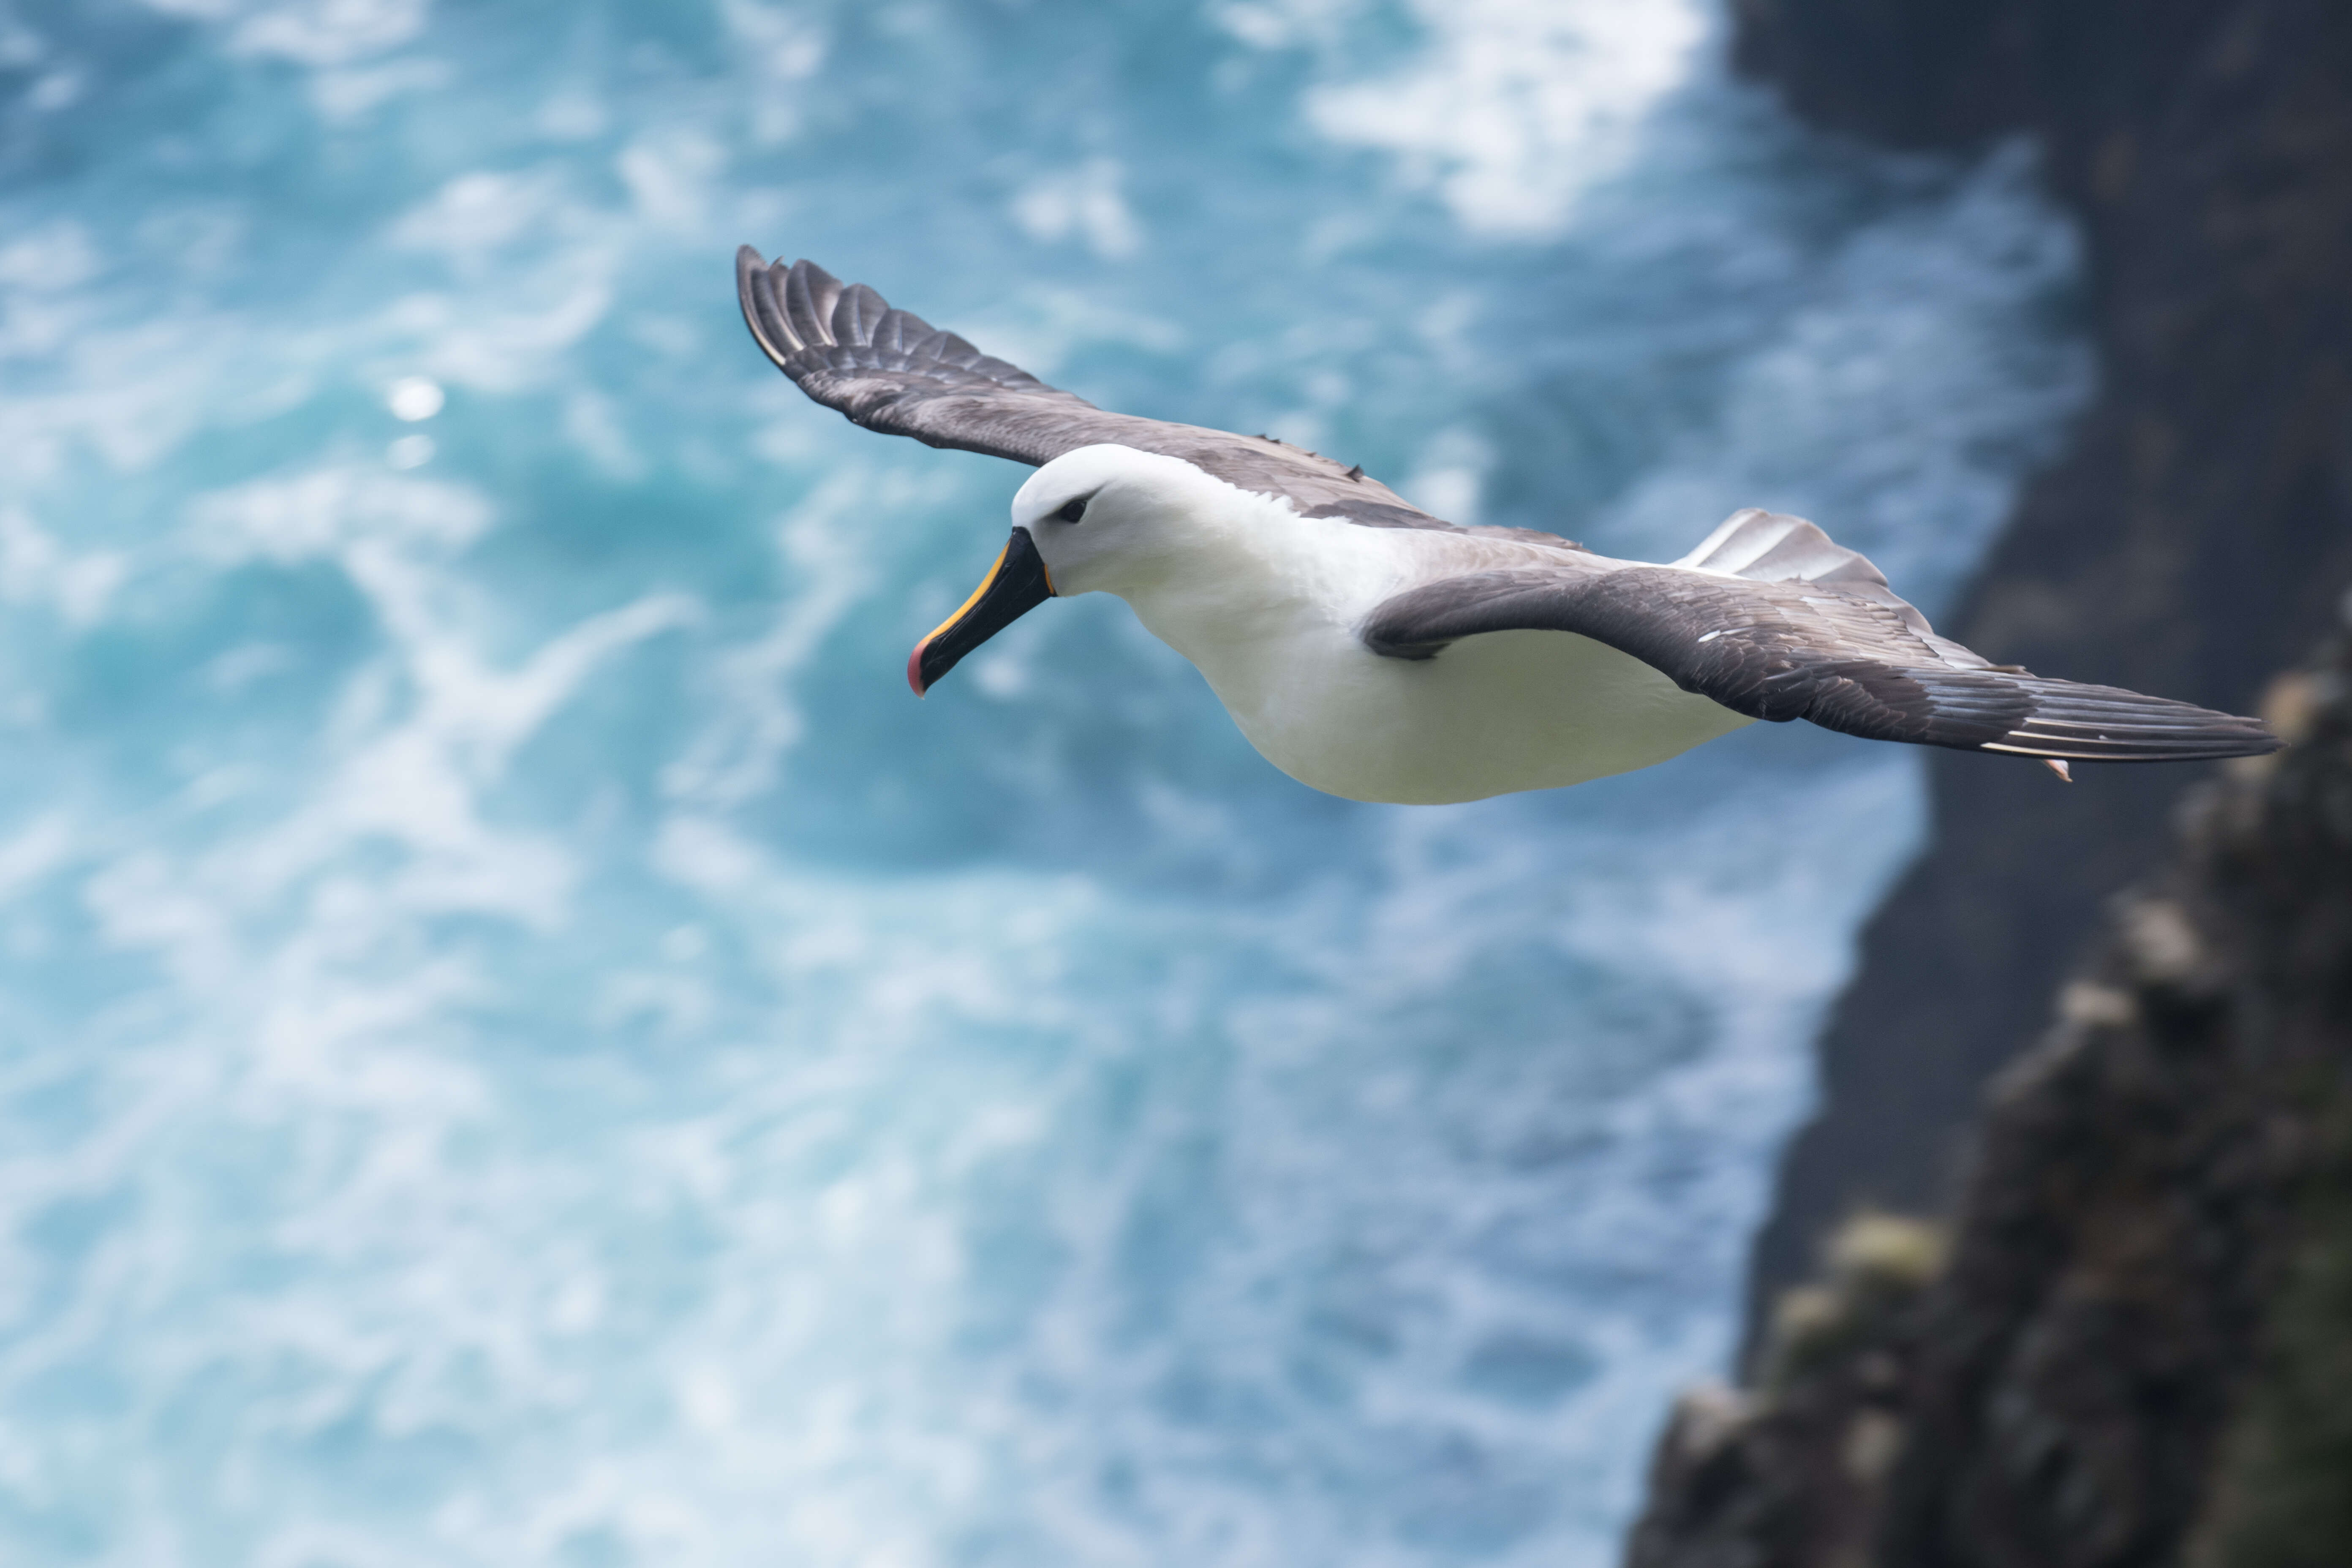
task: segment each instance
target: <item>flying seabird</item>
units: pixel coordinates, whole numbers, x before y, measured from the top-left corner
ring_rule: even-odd
[[[740,306],[759,346],[805,395],[867,428],[1038,467],[1012,500],[1012,538],[973,595],[914,647],[907,675],[919,696],[993,635],[1049,597],[1101,591],[1125,597],[1145,626],[1196,665],[1249,741],[1276,767],[1311,787],[1357,800],[1431,805],[1563,785],[1651,765],[1753,721],[1802,719],[1853,736],[2043,759],[2063,774],[2071,761],[2175,761],[2267,753],[2282,743],[2259,721],[2126,690],[2039,677],[1939,637],[1870,562],[1802,519],[1751,508],[1733,514],[1682,559],[1664,564],[1610,559],[1552,533],[1442,521],[1353,468],[1275,440],[1104,411],[804,261],[768,264],[749,246],[737,255]]]

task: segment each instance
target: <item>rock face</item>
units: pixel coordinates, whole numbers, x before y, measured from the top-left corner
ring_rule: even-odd
[[[1951,1270],[1925,1306],[1906,1448],[1892,1478],[1881,1534],[1883,1561],[1909,1565],[2175,1562],[2205,1508],[2219,1441],[2247,1383],[2286,1270],[2313,1240],[2312,1209],[2344,1179],[2338,1128],[2352,1098],[2352,648],[2342,642],[2301,689],[2317,699],[2298,750],[2273,770],[2250,770],[2195,801],[2177,867],[2118,902],[2102,953],[2061,992],[2059,1023],[2044,1045],[2004,1075],[1987,1116],[1980,1160],[1967,1190]]]
[[[1859,973],[1824,1033],[1822,1109],[1791,1146],[1752,1272],[1748,1387],[1686,1396],[1656,1451],[1649,1504],[1629,1547],[1633,1568],[2325,1568],[2352,1563],[2352,643],[2336,618],[2352,570],[2352,5],[2344,0],[1736,0],[1738,62],[1822,127],[1898,147],[1961,150],[2021,132],[2042,146],[2049,180],[2083,222],[2104,390],[2061,461],[2032,486],[1948,630],[1993,658],[2240,711],[2333,626],[2320,663],[2273,689],[2264,709],[2297,743],[2282,756],[2214,769],[2083,767],[2070,790],[2029,765],[1960,754],[1932,759],[1933,837],[1865,932]],[[1853,1216],[1872,1208],[1951,1214],[1948,1263],[1888,1267],[1892,1219]]]
[[[2038,139],[2051,183],[2083,222],[2103,390],[2059,464],[2031,486],[1969,595],[1944,629],[1996,659],[2247,712],[2266,678],[2312,647],[2352,575],[2352,12],[2347,0],[1736,0],[1738,61],[1819,125],[1898,147],[1961,149],[2019,132]],[[2110,895],[2151,868],[2176,799],[2210,769],[2082,766],[2074,789],[2011,760],[1943,752],[1933,759],[1931,845],[1866,929],[1858,973],[1822,1039],[1823,1106],[1786,1153],[1775,1211],[1755,1247],[1750,1320],[1811,1267],[1824,1236],[1859,1204],[1930,1212],[1948,1203],[1960,1134],[1990,1078],[2028,1042]]]
[[[2055,1025],[1996,1081],[1942,1269],[1857,1268],[1850,1222],[1825,1285],[1784,1299],[1750,1391],[1687,1396],[1662,1443],[1629,1559],[1635,1568],[2319,1568],[2352,1563],[2352,637],[2338,637],[2316,668],[2273,689],[2273,713],[2295,745],[2282,756],[2237,764],[2189,803],[2173,866],[2116,901],[2096,950],[2061,990]]]
[[[1696,1389],[1679,1401],[1654,1460],[1647,1509],[1629,1544],[1629,1568],[1861,1568],[1869,1562],[1888,1472],[1903,1447],[1919,1348],[1920,1296],[1940,1266],[1945,1245],[1937,1226],[1880,1215],[1864,1215],[1842,1227],[1830,1250],[1827,1279],[1790,1291],[1781,1301],[1754,1390]]]

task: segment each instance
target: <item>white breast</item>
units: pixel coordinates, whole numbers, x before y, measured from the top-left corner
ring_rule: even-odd
[[[1374,529],[1331,519],[1303,519],[1268,499],[1234,490],[1233,515],[1202,532],[1202,557],[1126,596],[1148,628],[1195,663],[1258,752],[1301,784],[1350,799],[1433,805],[1573,784],[1658,763],[1751,721],[1708,700],[1684,692],[1652,668],[1591,639],[1559,631],[1513,631],[1465,638],[1428,661],[1381,658],[1363,646],[1355,630],[1376,604],[1410,586],[1460,573],[1558,559],[1546,547],[1432,531]]]

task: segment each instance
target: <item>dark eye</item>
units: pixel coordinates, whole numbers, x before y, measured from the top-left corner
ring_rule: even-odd
[[[1083,498],[1072,500],[1060,508],[1055,515],[1066,522],[1076,523],[1082,520],[1087,501]]]

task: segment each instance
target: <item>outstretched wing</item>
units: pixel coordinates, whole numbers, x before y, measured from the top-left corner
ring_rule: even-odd
[[[1037,466],[1080,447],[1112,442],[1182,459],[1239,488],[1290,500],[1300,513],[1370,525],[1510,535],[1570,549],[1578,548],[1553,535],[1515,530],[1462,529],[1423,512],[1362,472],[1266,437],[1251,437],[1104,411],[896,308],[863,283],[845,286],[810,261],[768,264],[748,246],[737,255],[739,293],[746,321],[763,352],[808,396],[869,429],[913,437],[933,447],[977,452]]]
[[[1581,564],[1494,570],[1438,580],[1383,601],[1360,629],[1366,645],[1386,657],[1429,658],[1458,638],[1507,629],[1555,629],[1590,637],[1654,666],[1683,688],[1751,718],[1779,721],[1799,719],[1865,738],[2065,760],[2172,761],[2267,753],[2282,744],[2260,721],[2118,689],[2041,678],[2017,667],[1994,665],[1956,642],[1936,636],[1921,614],[1894,595],[1874,565],[1801,520],[1752,510],[1737,515],[1683,563],[1666,566]]]

